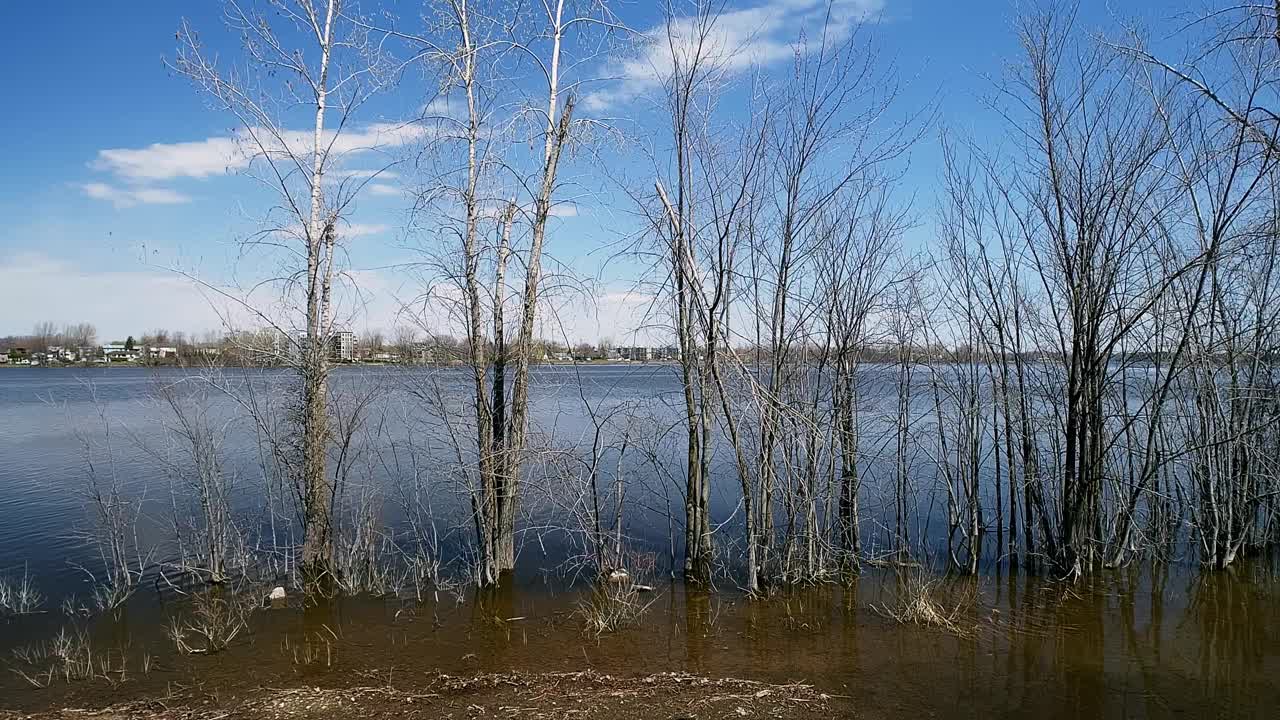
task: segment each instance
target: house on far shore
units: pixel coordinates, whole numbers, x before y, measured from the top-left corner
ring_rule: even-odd
[[[636,362],[665,361],[677,361],[681,358],[678,347],[618,347],[614,351],[620,359]]]
[[[70,362],[75,360],[75,355],[73,350],[59,345],[48,346],[45,356],[46,361],[51,360]]]
[[[136,349],[127,349],[125,343],[110,343],[101,346],[102,355],[106,362],[134,362],[139,358]]]
[[[620,347],[616,348],[616,352],[621,359],[637,362],[647,362],[653,359],[653,349],[649,347],[639,346],[635,347]]]

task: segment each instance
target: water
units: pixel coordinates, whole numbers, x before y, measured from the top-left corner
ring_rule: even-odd
[[[0,708],[40,709],[158,696],[174,685],[204,684],[217,695],[294,682],[339,684],[387,673],[406,678],[432,670],[450,672],[578,670],[587,667],[624,675],[676,670],[786,682],[806,681],[838,697],[838,711],[862,717],[1272,718],[1280,701],[1280,557],[1253,557],[1232,572],[1202,572],[1193,563],[1137,563],[1066,586],[992,564],[976,579],[939,580],[933,592],[956,613],[953,631],[902,624],[888,617],[902,595],[902,574],[872,567],[848,585],[787,590],[764,600],[748,601],[729,588],[707,594],[656,579],[651,606],[633,627],[598,637],[584,633],[580,612],[588,591],[535,568],[562,563],[567,544],[539,542],[527,535],[517,580],[494,592],[443,592],[420,603],[409,599],[348,598],[328,607],[261,611],[229,650],[210,656],[179,656],[165,636],[160,619],[186,611],[182,600],[159,584],[147,583],[118,617],[68,618],[57,612],[0,621],[0,664],[14,665],[13,650],[40,643],[63,627],[83,628],[96,650],[130,667],[127,682],[82,681],[35,691],[13,672],[0,674]],[[74,533],[89,526],[78,489],[85,473],[82,437],[97,442],[99,407],[117,426],[118,470],[132,489],[154,499],[143,520],[144,536],[164,537],[169,477],[142,449],[163,445],[159,408],[147,397],[158,375],[149,370],[4,370],[0,379],[0,568],[29,571],[51,599],[86,590],[82,566],[93,567],[94,555]],[[576,447],[591,425],[584,417],[578,383],[593,406],[643,408],[646,422],[662,425],[661,408],[681,402],[670,367],[539,368],[533,406],[537,425]],[[229,465],[241,474],[236,507],[248,511],[262,501],[253,473],[257,461],[240,429],[228,433]],[[354,387],[376,383],[382,409],[413,405],[394,370],[341,369],[338,380]],[[628,516],[627,535],[665,554],[666,516],[652,507]],[[640,476],[646,464],[636,461],[627,482],[658,492],[665,480]],[[728,482],[718,489],[717,517],[729,517],[737,494]],[[442,427],[420,418],[421,425],[396,428],[396,437],[437,435]],[[442,509],[458,499],[456,488],[441,480]],[[391,481],[383,471],[370,474],[371,482]],[[160,378],[181,378],[180,371],[161,371]]]
[[[402,685],[435,670],[457,675],[494,671],[568,671],[590,668],[613,674],[641,675],[672,670],[782,682],[806,682],[839,697],[838,711],[855,717],[1218,718],[1273,718],[1279,696],[1280,621],[1273,589],[1249,578],[1132,568],[1067,589],[1012,575],[979,581],[976,608],[961,619],[962,635],[896,623],[875,610],[894,601],[894,574],[871,570],[847,588],[823,586],[750,602],[729,593],[705,594],[677,586],[659,587],[651,606],[634,627],[600,637],[584,634],[577,610],[581,595],[531,585],[407,604],[391,600],[351,599],[324,608],[262,611],[249,631],[227,651],[210,656],[176,656],[154,621],[156,613],[131,611],[119,622],[98,622],[90,632],[96,648],[129,656],[130,679],[113,687],[102,681],[60,683],[36,692],[15,676],[0,677],[0,706],[23,708],[63,707],[162,696],[174,684],[229,698],[264,686],[378,684],[389,674]],[[35,628],[6,631],[4,653]],[[54,616],[34,619],[46,634],[67,622]],[[152,672],[140,673],[142,653],[152,652]]]
[[[163,545],[172,531],[172,494],[189,495],[191,491],[173,478],[165,460],[176,451],[164,428],[174,421],[156,395],[156,384],[179,384],[181,393],[198,392],[204,387],[197,373],[173,369],[122,368],[77,370],[5,369],[0,378],[0,517],[0,574],[29,570],[54,599],[87,591],[87,573],[99,564],[97,553],[81,536],[95,527],[84,496],[91,460],[100,476],[119,476],[128,498],[144,500],[139,524],[142,546]],[[386,501],[381,513],[391,525],[403,519],[398,494],[403,477],[395,472],[382,447],[391,444],[427,458],[417,460],[447,547],[441,550],[455,557],[464,543],[466,492],[440,413],[428,409],[411,390],[438,380],[447,391],[445,416],[462,414],[467,385],[460,369],[407,371],[376,368],[338,368],[331,382],[344,399],[371,392],[378,398],[366,413],[356,445],[363,449],[348,480],[351,498],[370,486]],[[670,418],[665,403],[677,401],[679,386],[670,366],[652,365],[642,367],[536,368],[531,408],[537,443],[539,432],[565,448],[579,447],[588,431],[578,380],[595,409],[637,402]],[[265,481],[251,423],[229,397],[214,391],[204,398],[214,425],[226,434],[221,447],[225,473],[233,479],[233,503],[248,525],[261,532]],[[286,370],[250,371],[227,370],[222,381],[238,384],[249,378],[263,388],[261,398],[291,381]],[[640,542],[657,542],[658,534],[640,513],[628,516]],[[529,510],[553,509],[544,483],[530,486]],[[723,512],[737,497],[724,496],[719,508]],[[539,547],[561,540],[544,534]],[[531,560],[524,568],[533,573],[541,564]],[[162,546],[159,561],[173,550]]]

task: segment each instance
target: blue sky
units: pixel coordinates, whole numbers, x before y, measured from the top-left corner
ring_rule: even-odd
[[[226,138],[234,119],[210,109],[190,85],[164,67],[176,48],[175,32],[184,15],[214,49],[234,55],[236,45],[221,31],[219,3],[133,0],[126,3],[57,3],[9,2],[0,4],[0,21],[11,30],[0,47],[0,71],[8,104],[0,119],[3,165],[0,184],[0,336],[27,332],[36,321],[95,322],[104,341],[162,326],[191,332],[215,328],[219,323],[204,294],[166,268],[177,264],[212,279],[228,280],[248,272],[235,245],[266,202],[261,189],[243,177],[218,171],[166,171],[163,166],[132,167],[120,159],[169,154],[172,162],[182,162],[181,145]],[[993,121],[979,100],[1018,49],[1011,27],[1011,2],[943,2],[936,0],[845,0],[878,11],[874,32],[886,57],[894,57],[907,88],[898,105],[905,112],[938,97],[939,124],[982,137]],[[364,196],[356,206],[352,265],[361,272],[373,301],[359,324],[391,330],[396,299],[415,290],[385,266],[403,259],[404,197],[389,192]],[[609,212],[609,193],[580,203],[577,217],[558,219],[548,246],[558,259],[598,281],[604,295],[624,294],[637,268],[614,261],[600,248],[626,230],[626,215]],[[909,241],[926,242],[937,169],[937,133],[931,131],[913,152],[905,192],[915,193],[922,222]],[[627,320],[605,302],[598,308],[574,307],[566,324],[575,338],[625,334]],[[409,84],[382,97],[365,122],[395,121],[422,105],[420,87]],[[727,10],[754,9],[784,18],[816,0],[735,0]],[[648,2],[616,5],[626,23],[641,30],[658,21]],[[1101,3],[1086,3],[1081,15],[1086,26],[1104,21],[1109,11]],[[623,92],[610,111],[619,116],[642,111]],[[1136,11],[1161,19],[1177,10],[1157,5]],[[785,23],[764,39],[791,41]],[[395,3],[410,18],[421,3]],[[159,144],[158,154],[129,154]],[[591,175],[593,169],[579,165],[569,172]]]

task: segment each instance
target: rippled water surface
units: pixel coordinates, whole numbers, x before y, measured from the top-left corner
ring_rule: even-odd
[[[179,656],[163,631],[165,617],[187,611],[181,596],[155,582],[144,587],[118,617],[69,618],[56,611],[0,622],[0,663],[13,666],[13,652],[38,646],[61,629],[82,631],[97,653],[129,668],[126,681],[58,682],[38,691],[12,671],[0,674],[0,708],[39,708],[162,695],[174,684],[202,683],[222,694],[288,682],[369,684],[380,676],[407,677],[433,669],[447,672],[575,670],[589,667],[613,673],[640,674],[672,670],[814,684],[839,698],[839,711],[856,717],[1273,718],[1280,716],[1280,559],[1253,557],[1232,572],[1203,572],[1192,563],[1137,564],[1066,586],[993,565],[976,579],[936,579],[930,592],[954,614],[951,629],[903,624],[889,617],[915,582],[913,572],[871,567],[848,585],[793,589],[750,602],[731,590],[707,594],[657,580],[646,611],[631,628],[598,636],[585,632],[582,614],[588,591],[559,575],[526,572],[496,592],[446,591],[424,598],[347,599],[328,607],[261,610],[227,651],[208,656]],[[93,558],[74,533],[86,521],[76,487],[84,462],[77,433],[92,425],[99,407],[121,423],[121,448],[147,443],[155,407],[145,399],[154,376],[142,370],[60,371],[0,371],[0,569],[28,569],[51,597],[83,591],[82,565]],[[596,397],[657,399],[676,389],[668,368],[584,369]],[[562,371],[541,385],[535,404],[540,419],[570,433],[580,423],[578,391]],[[134,488],[162,498],[164,475],[130,449],[119,466]],[[526,564],[540,564],[539,550],[526,548]],[[151,521],[158,534],[164,523],[159,512]]]

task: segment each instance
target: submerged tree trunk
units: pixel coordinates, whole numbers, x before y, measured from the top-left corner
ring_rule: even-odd
[[[503,462],[496,489],[498,537],[496,543],[498,568],[505,571],[515,567],[515,519],[517,508],[521,458],[527,442],[528,416],[529,368],[534,346],[534,330],[542,272],[542,258],[547,224],[551,216],[558,165],[572,125],[575,100],[571,95],[564,104],[557,119],[554,112],[558,101],[553,73],[550,101],[552,109],[545,142],[545,155],[539,191],[535,199],[532,223],[532,239],[527,260],[520,325],[513,359],[515,366],[506,446],[499,450]],[[560,53],[557,34],[556,57]],[[552,65],[553,71],[558,65],[558,61]]]

